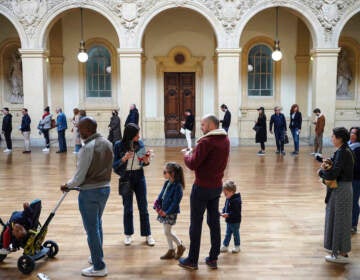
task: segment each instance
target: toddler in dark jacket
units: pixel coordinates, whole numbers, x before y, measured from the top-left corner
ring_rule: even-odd
[[[220,250],[223,253],[228,252],[228,248],[232,234],[234,238],[234,248],[232,249],[232,253],[238,253],[240,250],[240,232],[239,234],[241,219],[241,214],[242,202],[240,193],[236,193],[236,184],[232,181],[226,181],[223,186],[223,192],[226,198],[225,205],[220,215],[225,219],[227,225],[226,228],[226,232],[224,240],[223,245]]]

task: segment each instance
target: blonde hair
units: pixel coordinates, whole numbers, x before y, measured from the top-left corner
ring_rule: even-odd
[[[228,190],[226,191],[234,192],[235,194],[237,187],[234,181],[229,180],[227,181],[223,184],[223,190]]]

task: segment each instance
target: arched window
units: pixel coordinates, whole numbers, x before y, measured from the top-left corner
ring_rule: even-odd
[[[248,59],[248,96],[273,96],[273,62],[271,56],[272,50],[268,46],[263,44],[259,44],[251,48],[249,52]]]
[[[99,45],[95,45],[90,48],[88,52],[89,59],[86,64],[86,97],[112,97],[111,86],[111,57],[110,53],[106,47]]]

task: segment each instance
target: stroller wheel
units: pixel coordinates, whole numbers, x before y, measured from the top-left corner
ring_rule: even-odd
[[[18,267],[19,271],[23,273],[24,274],[29,274],[33,271],[35,266],[35,262],[32,258],[27,255],[22,255],[18,260]]]
[[[2,262],[7,256],[7,254],[0,254],[0,262]]]
[[[56,242],[55,242],[51,240],[48,240],[44,242],[43,247],[47,248],[49,249],[48,254],[47,252],[48,257],[52,258],[56,256],[59,250],[59,248]]]

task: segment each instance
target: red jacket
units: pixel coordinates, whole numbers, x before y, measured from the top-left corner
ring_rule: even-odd
[[[222,180],[228,160],[230,148],[230,143],[226,133],[223,129],[217,129],[211,131],[199,139],[195,148],[192,154],[186,155],[184,157],[185,164],[190,169],[195,171],[195,185],[206,188],[217,188],[222,186]]]

